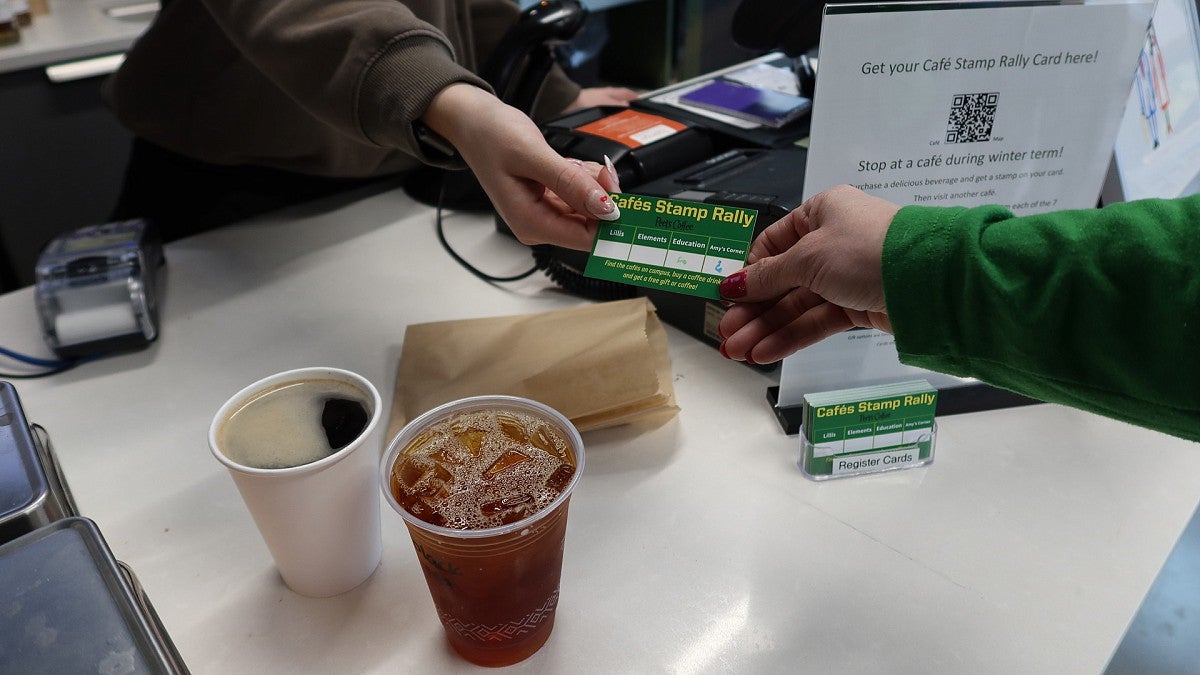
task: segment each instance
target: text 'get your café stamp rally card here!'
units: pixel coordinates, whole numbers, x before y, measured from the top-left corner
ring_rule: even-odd
[[[585,276],[622,283],[719,300],[718,285],[723,278],[741,269],[744,265],[754,233],[757,211],[750,209],[622,193],[610,193],[620,210],[620,219],[610,222],[601,222],[585,271]]]

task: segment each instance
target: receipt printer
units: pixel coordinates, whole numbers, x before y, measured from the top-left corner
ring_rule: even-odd
[[[163,260],[161,241],[148,220],[136,219],[80,228],[54,238],[42,250],[36,268],[36,303],[44,338],[52,350],[61,358],[69,359],[143,347],[157,337],[157,279]]]

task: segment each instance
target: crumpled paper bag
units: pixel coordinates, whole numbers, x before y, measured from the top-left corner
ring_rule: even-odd
[[[676,411],[666,333],[651,303],[643,297],[525,315],[427,323],[408,326],[405,333],[388,428],[388,438],[394,437],[407,421],[440,404],[472,395],[501,394],[525,397],[547,404],[567,416],[581,432],[621,424],[653,416],[671,416]]]

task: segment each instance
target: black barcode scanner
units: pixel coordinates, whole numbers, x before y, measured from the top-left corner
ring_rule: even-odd
[[[506,32],[479,73],[493,88],[501,100],[527,113],[531,113],[534,100],[554,62],[554,50],[557,44],[571,39],[584,25],[589,12],[576,0],[542,0],[522,12],[515,24]]]

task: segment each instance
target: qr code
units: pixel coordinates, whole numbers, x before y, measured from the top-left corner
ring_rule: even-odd
[[[998,92],[989,93],[971,93],[954,95],[947,124],[946,143],[964,143],[990,141],[998,100]]]

